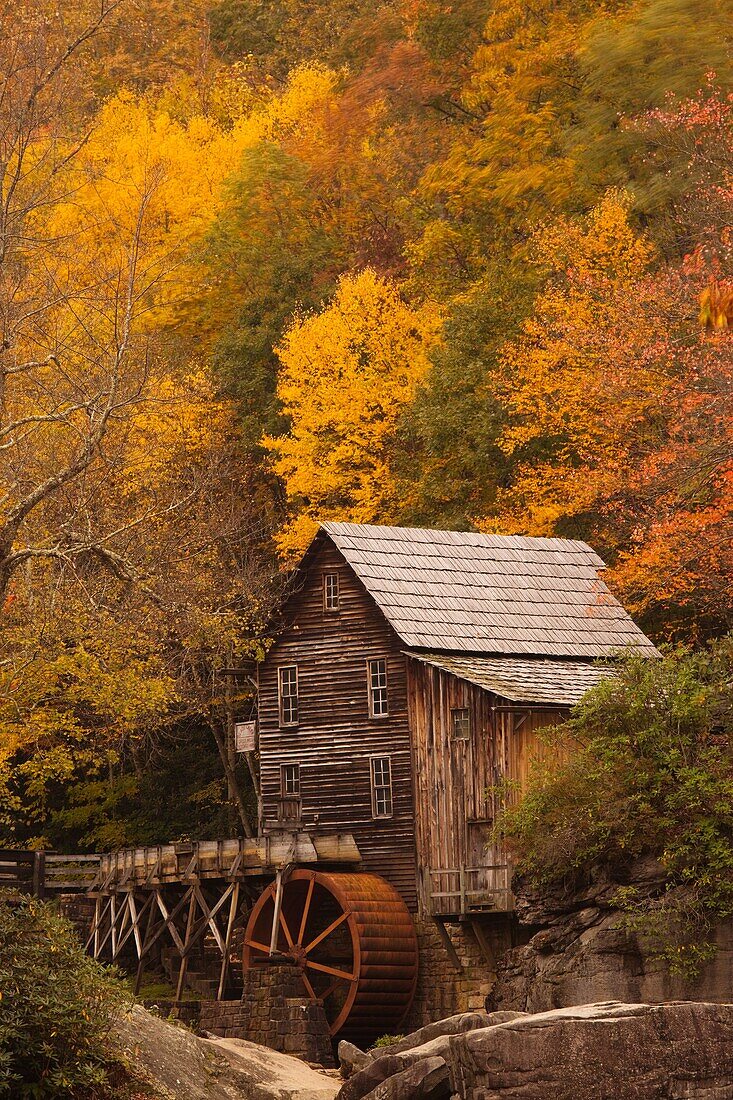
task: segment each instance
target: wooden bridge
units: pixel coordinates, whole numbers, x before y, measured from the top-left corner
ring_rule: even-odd
[[[199,993],[220,999],[225,995],[231,974],[233,949],[253,905],[266,885],[293,865],[352,869],[360,863],[361,856],[351,834],[320,836],[297,832],[274,832],[258,838],[184,842],[122,850],[99,857],[98,871],[87,892],[95,899],[95,911],[86,947],[95,958],[136,965],[136,992],[140,987],[146,963],[164,960],[176,981],[176,1001],[195,978],[189,972],[191,959],[198,959],[197,984]],[[216,974],[212,975],[212,953],[217,961]]]
[[[72,892],[93,899],[94,912],[85,948],[97,959],[136,967],[136,990],[140,985],[146,964],[165,962],[177,985],[176,1000],[180,999],[194,955],[199,957],[199,992],[222,999],[230,977],[233,945],[258,897],[267,885],[294,865],[350,870],[362,862],[359,851],[351,834],[316,836],[300,831],[275,831],[257,838],[179,842],[117,851],[105,854],[61,855],[39,851],[0,849],[0,889],[46,898]],[[216,975],[212,978],[212,954],[216,961]]]
[[[0,849],[0,888],[21,894],[27,894],[42,898],[63,892],[82,892],[88,890],[97,881],[101,858],[99,854],[63,855],[42,851],[15,849]]]

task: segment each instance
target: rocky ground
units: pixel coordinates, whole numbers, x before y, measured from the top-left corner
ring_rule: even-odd
[[[110,1041],[144,1082],[146,1091],[139,1094],[158,1100],[334,1100],[341,1083],[333,1076],[316,1071],[297,1059],[242,1040],[200,1038],[184,1027],[170,1023],[148,1012],[140,1006],[134,1006],[130,1013],[119,1020]]]
[[[557,1007],[610,1000],[632,1003],[660,1003],[679,999],[724,1003],[733,999],[733,921],[722,924],[711,934],[716,946],[715,954],[694,979],[672,976],[666,964],[645,949],[636,936],[624,930],[614,899],[619,887],[631,884],[650,900],[662,896],[671,899],[665,870],[652,859],[639,859],[631,865],[623,882],[600,877],[584,890],[568,894],[532,890],[528,884],[515,881],[516,912],[521,924],[535,931],[527,944],[506,952],[497,964],[497,978],[490,998],[492,1008],[541,1013]]]
[[[731,1100],[733,1096],[733,1005],[676,1002],[662,1005],[633,1005],[610,1002],[531,1014],[503,1012],[459,1016],[419,1032],[394,1047],[365,1055],[348,1046],[341,1050],[344,1071],[350,1074],[336,1100],[684,1100]]]
[[[117,1024],[111,1041],[146,1083],[138,1095],[153,1100],[733,1100],[733,1004],[678,1002],[656,1005],[607,1002],[532,1014],[510,1011],[466,1013],[432,1024],[388,1047],[362,1052],[347,1042],[339,1045],[342,1079],[314,1069],[295,1058],[240,1040],[210,1040],[156,1017],[138,1006]]]

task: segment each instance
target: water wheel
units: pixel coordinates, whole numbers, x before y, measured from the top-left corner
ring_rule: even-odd
[[[363,1042],[397,1030],[412,1001],[417,977],[418,949],[413,923],[404,902],[394,888],[378,875],[355,873],[337,873],[295,869],[281,887],[278,926],[273,936],[273,922],[278,904],[278,884],[273,882],[255,903],[246,928],[243,961],[244,969],[288,962],[298,967],[306,995],[323,1003],[332,1036],[353,1037]],[[274,941],[275,953],[269,954]]]

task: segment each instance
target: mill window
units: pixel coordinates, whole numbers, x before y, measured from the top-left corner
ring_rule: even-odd
[[[381,658],[368,661],[368,679],[369,713],[371,717],[383,717],[388,715],[387,676],[386,659]]]
[[[372,803],[372,817],[377,818],[392,817],[393,809],[391,763],[391,756],[370,758]]]
[[[284,797],[296,797],[300,795],[300,766],[297,764],[286,764],[281,766],[281,795]]]
[[[327,611],[338,611],[340,607],[339,576],[337,573],[328,573],[323,576],[324,608]]]
[[[280,667],[278,671],[279,675],[279,717],[281,726],[298,725],[298,674],[296,665]]]
[[[470,718],[470,712],[468,708],[455,708],[451,710],[451,736],[453,740],[465,740],[470,738],[471,729]]]

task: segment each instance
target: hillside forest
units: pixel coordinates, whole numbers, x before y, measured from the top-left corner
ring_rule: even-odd
[[[252,830],[256,815],[247,762],[231,750],[231,720],[251,715],[253,666],[267,646],[268,617],[320,518],[587,539],[609,563],[608,582],[655,641],[701,645],[733,627],[733,343],[733,62],[730,0],[55,0],[0,1],[0,602],[0,833],[3,844],[79,851]]]

